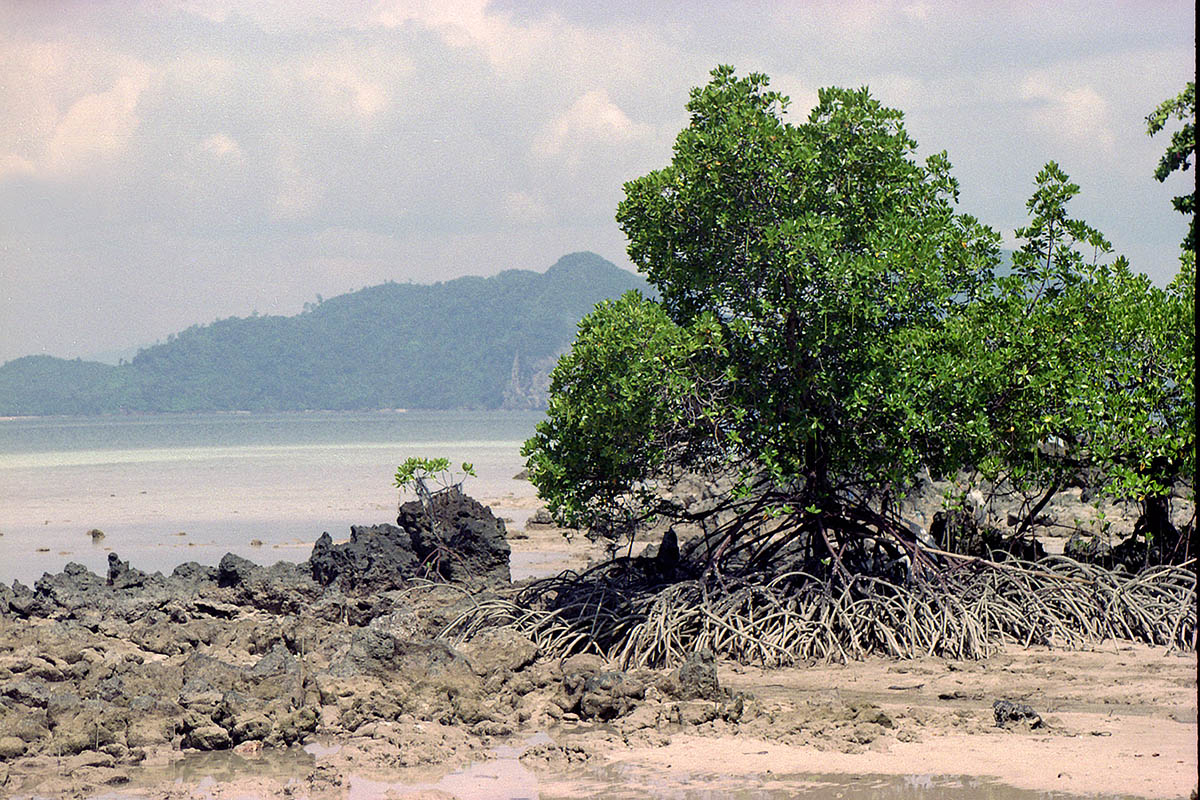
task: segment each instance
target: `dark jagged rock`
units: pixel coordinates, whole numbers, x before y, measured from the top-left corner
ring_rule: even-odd
[[[343,591],[369,593],[402,587],[420,574],[420,560],[416,554],[412,539],[406,531],[388,523],[374,526],[352,526],[350,541],[335,545],[327,532],[315,543],[309,562],[312,578],[321,586],[338,585]]]
[[[270,651],[251,668],[250,674],[256,678],[260,678],[295,673],[299,672],[299,662],[281,642],[277,642]]]
[[[1007,700],[1000,699],[993,702],[994,719],[997,726],[1002,728],[1014,723],[1027,723],[1030,728],[1038,728],[1043,726],[1043,719],[1029,705],[1017,703]]]
[[[41,578],[33,589],[18,582],[0,588],[0,627],[6,636],[0,654],[0,764],[53,754],[98,764],[133,764],[157,748],[223,749],[248,742],[281,747],[303,740],[323,724],[342,731],[377,722],[391,726],[401,713],[447,725],[464,724],[476,737],[502,735],[516,728],[518,699],[547,684],[530,665],[538,652],[535,643],[511,631],[481,633],[463,652],[433,638],[474,601],[458,586],[426,586],[422,592],[411,592],[412,580],[433,573],[476,590],[508,581],[508,549],[502,524],[484,507],[456,492],[435,497],[431,519],[417,503],[403,509],[402,525],[352,529],[352,542],[340,546],[323,536],[309,562],[262,566],[228,553],[217,567],[183,563],[168,575],[142,572],[112,553],[106,575],[96,575],[76,563]],[[598,687],[595,713],[603,717],[632,702],[626,686],[609,702]]]
[[[218,572],[217,568],[200,564],[196,562],[186,562],[175,567],[171,577],[190,583],[212,583],[217,581]]]
[[[313,580],[322,586],[336,586],[348,594],[372,594],[406,586],[415,578],[430,574],[474,588],[493,588],[510,582],[509,560],[510,552],[503,523],[494,516],[489,509],[453,488],[431,496],[429,514],[420,502],[409,502],[400,508],[397,525],[353,526],[349,542],[335,545],[327,533],[316,542],[308,562]]]
[[[61,573],[43,575],[35,584],[34,591],[38,595],[40,604],[48,609],[73,610],[97,604],[98,598],[107,588],[107,583],[79,563],[71,562],[66,565]]]
[[[509,562],[511,550],[506,538],[504,523],[497,519],[488,508],[454,488],[431,496],[429,514],[419,501],[409,502],[400,507],[397,523],[410,537],[420,561],[446,580],[476,588],[493,588],[511,583]]]
[[[8,598],[9,607],[10,611],[20,616],[27,617],[32,614],[37,604],[37,599],[33,591],[19,580],[13,580],[11,594]]]
[[[226,553],[221,560],[217,569],[217,582],[220,587],[231,587],[240,586],[248,582],[259,567],[249,560],[231,553]]]
[[[248,670],[222,661],[211,656],[197,653],[188,657],[182,666],[182,676],[181,703],[191,706],[203,701],[197,698],[206,693],[216,693],[215,703],[223,692],[238,689],[248,682]]]
[[[683,663],[673,675],[679,699],[686,700],[706,700],[717,701],[724,698],[719,684],[715,658],[711,650],[704,648],[688,655]]]
[[[131,568],[127,561],[122,561],[116,553],[110,552],[108,556],[108,565],[107,584],[116,589],[138,588],[144,585],[147,577],[143,571]]]
[[[239,600],[248,605],[277,614],[294,613],[311,604],[320,594],[321,588],[313,579],[308,565],[288,562],[278,562],[268,567],[256,567],[244,579],[239,588]]]

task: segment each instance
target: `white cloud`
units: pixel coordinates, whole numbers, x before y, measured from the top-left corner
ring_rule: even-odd
[[[121,77],[108,90],[86,95],[76,100],[59,120],[44,151],[44,163],[51,171],[65,173],[84,168],[97,161],[110,158],[122,153],[135,131],[140,121],[136,113],[138,100],[149,84],[150,71],[140,67]]]
[[[531,225],[549,220],[551,216],[551,209],[541,200],[523,191],[507,192],[502,201],[502,206],[506,219],[517,225]]]
[[[562,156],[570,163],[576,163],[588,155],[587,151],[593,148],[624,144],[654,135],[651,126],[635,122],[612,101],[606,89],[592,89],[579,96],[568,109],[546,126],[533,144],[533,153],[543,156]]]
[[[215,133],[205,138],[200,145],[201,151],[218,160],[224,160],[241,161],[244,155],[238,143],[226,133]]]
[[[378,5],[375,17],[376,22],[386,28],[396,28],[409,23],[415,23],[438,31],[452,47],[471,47],[479,49],[493,66],[502,67],[526,60],[534,50],[538,40],[545,41],[550,37],[545,25],[519,25],[512,23],[507,15],[488,11],[488,0],[392,0]]]
[[[304,72],[304,78],[315,89],[322,107],[332,117],[342,117],[349,115],[363,119],[370,119],[386,109],[389,104],[389,92],[383,82],[365,78],[348,57],[328,54],[317,59]]]
[[[84,54],[67,42],[9,41],[0,43],[0,93],[6,100],[0,112],[0,177],[14,172],[65,176],[115,158],[124,152],[139,125],[138,103],[157,76],[153,69],[139,60],[100,48]]]
[[[300,161],[297,155],[291,152],[294,148],[287,146],[276,160],[276,189],[271,207],[271,214],[275,219],[286,220],[295,220],[310,217],[316,209],[324,193],[324,185]]]
[[[1065,145],[1077,147],[1100,147],[1110,154],[1114,150],[1115,137],[1109,104],[1103,96],[1089,85],[1068,87],[1056,82],[1046,73],[1034,73],[1025,78],[1021,86],[1020,95],[1022,99],[1034,103],[1028,114],[1029,120],[1035,128],[1051,135]]]

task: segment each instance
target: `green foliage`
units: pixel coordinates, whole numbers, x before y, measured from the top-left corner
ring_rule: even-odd
[[[1057,487],[1079,473],[1115,497],[1139,501],[1167,495],[1176,480],[1194,475],[1194,259],[1187,253],[1180,274],[1166,291],[1154,286],[1145,275],[1133,272],[1124,258],[1106,259],[1112,248],[1098,231],[1068,215],[1067,204],[1080,190],[1052,161],[1037,175],[1037,188],[1029,203],[1031,223],[1016,232],[1026,243],[1014,256],[1014,274],[998,281],[998,294],[973,308],[967,324],[977,329],[983,349],[972,357],[977,369],[991,376],[989,412],[994,438],[984,443],[990,473],[1004,473],[1019,484]]]
[[[1182,127],[1175,131],[1154,173],[1156,179],[1163,183],[1174,171],[1188,171],[1196,149],[1194,130],[1196,111],[1195,82],[1190,80],[1180,94],[1163,102],[1146,118],[1148,135],[1153,136],[1162,131],[1172,119],[1182,121]],[[1174,208],[1189,218],[1189,229],[1182,246],[1185,250],[1194,251],[1196,247],[1195,226],[1195,190],[1190,194],[1174,197],[1173,202]]]
[[[954,213],[957,188],[944,152],[919,162],[898,111],[884,107],[864,90],[824,89],[807,123],[795,127],[781,118],[787,99],[768,90],[765,75],[737,78],[729,67],[720,67],[708,85],[691,93],[691,123],[677,138],[671,165],[628,184],[617,216],[630,241],[630,257],[661,293],[663,305],[677,324],[687,327],[706,315],[720,328],[724,350],[710,361],[715,374],[727,376],[729,402],[743,413],[730,424],[743,447],[742,457],[761,464],[783,482],[804,477],[817,494],[838,492],[836,484],[877,485],[908,480],[922,461],[941,461],[951,447],[943,435],[953,396],[943,374],[911,369],[914,353],[948,330],[946,323],[986,286],[999,255],[996,235],[969,216]]]
[[[490,278],[468,277],[430,286],[388,283],[322,301],[298,316],[234,318],[185,329],[168,342],[142,350],[130,363],[115,367],[45,358],[31,362],[19,360],[0,367],[0,414],[112,413],[122,411],[178,411],[409,408],[496,408],[503,405],[515,358],[519,358],[518,379],[528,384],[537,372],[548,372],[556,356],[569,346],[577,322],[596,302],[645,285],[644,280],[590,253],[567,255],[543,274],[512,270]]]
[[[628,531],[655,501],[652,480],[672,469],[698,460],[699,449],[712,446],[714,399],[706,382],[707,362],[722,353],[719,327],[708,323],[684,329],[671,321],[661,306],[631,291],[618,300],[603,302],[580,323],[573,349],[561,358],[552,374],[551,398],[547,417],[524,447],[531,479],[548,500],[549,510],[569,526],[588,525],[610,535]]]
[[[464,461],[457,472],[451,469],[450,459],[442,457],[432,458],[410,457],[397,468],[394,484],[398,489],[413,489],[423,498],[428,496],[430,482],[436,483],[439,489],[459,488],[466,477],[474,477],[476,473],[472,464]]]
[[[890,512],[890,500],[926,466],[937,475],[975,468],[1045,492],[1043,504],[1069,479],[1082,474],[1115,496],[1161,505],[1176,479],[1194,475],[1194,259],[1165,292],[1115,258],[1104,235],[1067,211],[1079,189],[1053,161],[1038,173],[1020,248],[1003,274],[996,233],[955,209],[957,187],[944,152],[919,162],[899,112],[882,106],[864,90],[824,89],[807,122],[793,126],[782,117],[787,103],[760,74],[741,78],[722,66],[689,98],[690,125],[678,135],[670,165],[628,183],[616,217],[629,238],[629,255],[661,294],[658,304],[633,295],[601,307],[582,323],[575,346],[554,372],[548,419],[525,447],[533,481],[558,517],[616,536],[652,514],[679,515],[660,487],[685,472],[734,478],[728,493],[708,512],[729,547],[746,537],[750,563],[764,564],[791,535],[806,543],[805,570],[840,569],[844,553],[882,534],[911,547],[911,535]]]

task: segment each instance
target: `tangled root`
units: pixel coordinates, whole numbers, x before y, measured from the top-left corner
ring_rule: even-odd
[[[904,658],[933,655],[958,659],[983,658],[1007,642],[1077,648],[1116,638],[1192,651],[1197,647],[1196,573],[1180,566],[1166,566],[1128,576],[1053,555],[1037,562],[971,563],[945,569],[925,578],[901,583],[860,574],[838,584],[803,572],[792,572],[765,579],[686,580],[656,585],[645,580],[617,561],[580,575],[570,572],[535,583],[514,599],[483,601],[454,621],[442,635],[467,638],[483,627],[509,625],[534,640],[545,655],[561,657],[590,651],[628,667],[661,667],[678,662],[688,653],[706,647],[726,659],[775,666],[810,660],[848,660],[875,654]]]

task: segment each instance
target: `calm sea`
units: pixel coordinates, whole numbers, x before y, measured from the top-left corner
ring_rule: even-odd
[[[542,415],[536,412],[409,412],[358,413],[218,414],[0,420],[0,580],[29,582],[74,560],[103,575],[110,550],[142,569],[168,571],[183,560],[215,564],[225,552],[234,552],[260,563],[307,558],[314,540],[327,530],[336,540],[349,536],[349,525],[394,522],[398,494],[392,483],[397,464],[412,455],[473,462],[478,477],[466,479],[465,490],[520,526],[536,506],[533,487],[512,477],[524,466],[518,451]],[[92,538],[92,529],[103,531],[103,538]]]

